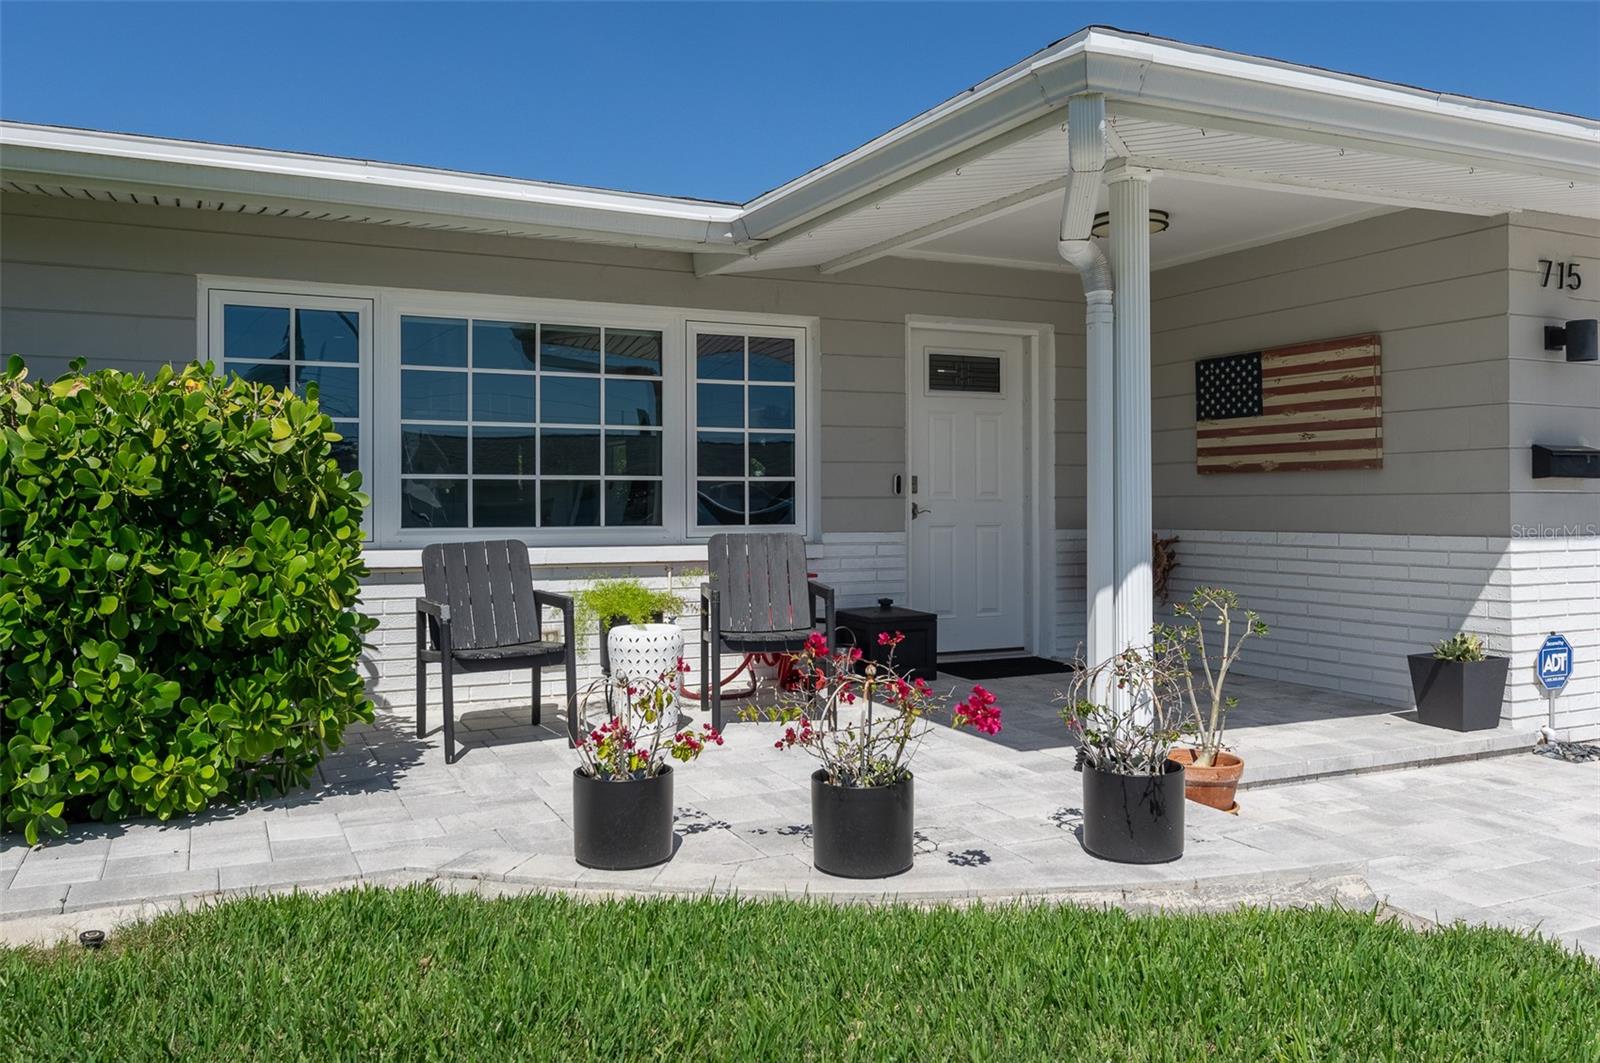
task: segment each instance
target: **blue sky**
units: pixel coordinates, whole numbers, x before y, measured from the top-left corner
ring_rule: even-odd
[[[0,114],[7,118],[347,155],[660,193],[744,200],[826,161],[1085,24],[1100,23],[1465,94],[1600,117],[1600,3],[1376,3],[737,4],[39,3],[5,0],[0,5]]]

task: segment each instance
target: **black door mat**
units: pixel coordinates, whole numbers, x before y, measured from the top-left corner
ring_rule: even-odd
[[[971,680],[978,681],[1040,675],[1071,673],[1072,665],[1035,656],[1020,657],[939,662],[938,668],[940,673]]]

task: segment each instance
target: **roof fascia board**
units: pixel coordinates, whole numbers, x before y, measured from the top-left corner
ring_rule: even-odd
[[[1108,97],[1109,111],[1204,128],[1228,129],[1286,140],[1307,141],[1421,159],[1587,183],[1600,180],[1600,125],[1587,137],[1478,122],[1457,114],[1425,113],[1298,88],[1246,91],[1209,74],[1174,76],[1127,59],[1091,56],[1090,78]]]
[[[1095,90],[1113,92],[1108,64],[1124,64],[1127,70],[1118,94],[1186,101],[1189,106],[1236,108],[1238,100],[1215,86],[1249,84],[1247,102],[1260,103],[1277,91],[1311,104],[1300,114],[1290,107],[1273,114],[1278,121],[1320,121],[1362,115],[1353,124],[1404,133],[1408,125],[1395,117],[1407,112],[1424,121],[1460,122],[1468,125],[1445,142],[1459,151],[1494,151],[1498,140],[1492,131],[1479,145],[1472,142],[1474,135],[1496,130],[1508,135],[1534,135],[1576,149],[1578,162],[1595,157],[1582,155],[1581,145],[1600,146],[1600,120],[1440,93],[1359,76],[1169,41],[1091,29],[1083,44],[1091,62],[1091,79],[1106,86]],[[1432,139],[1420,126],[1414,134],[1421,140]],[[1376,112],[1387,117],[1375,122],[1370,116]]]
[[[1023,127],[1038,131],[1034,123],[1041,113],[1064,107],[1068,96],[1084,90],[1085,66],[1080,52],[1058,53],[1009,77],[974,91],[970,96],[901,127],[833,163],[750,202],[743,220],[751,239],[768,239],[789,229],[815,221],[855,201],[903,183],[931,167],[954,168],[960,158],[974,157],[974,143],[986,151],[1009,141],[998,139]]]

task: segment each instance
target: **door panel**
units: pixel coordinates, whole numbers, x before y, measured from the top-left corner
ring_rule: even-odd
[[[908,460],[915,487],[910,499],[918,514],[909,524],[909,571],[912,605],[939,614],[941,653],[1022,648],[1028,604],[1023,582],[1024,564],[1025,475],[1023,379],[1024,351],[1021,337],[915,329],[907,356],[915,361],[909,395]]]

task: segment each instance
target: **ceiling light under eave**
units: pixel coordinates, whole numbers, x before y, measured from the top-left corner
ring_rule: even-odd
[[[1149,230],[1152,235],[1166,231],[1170,226],[1170,214],[1166,211],[1152,208],[1149,212]],[[1108,212],[1099,212],[1094,217],[1091,229],[1092,237],[1101,238],[1109,236],[1110,230],[1110,216]]]

